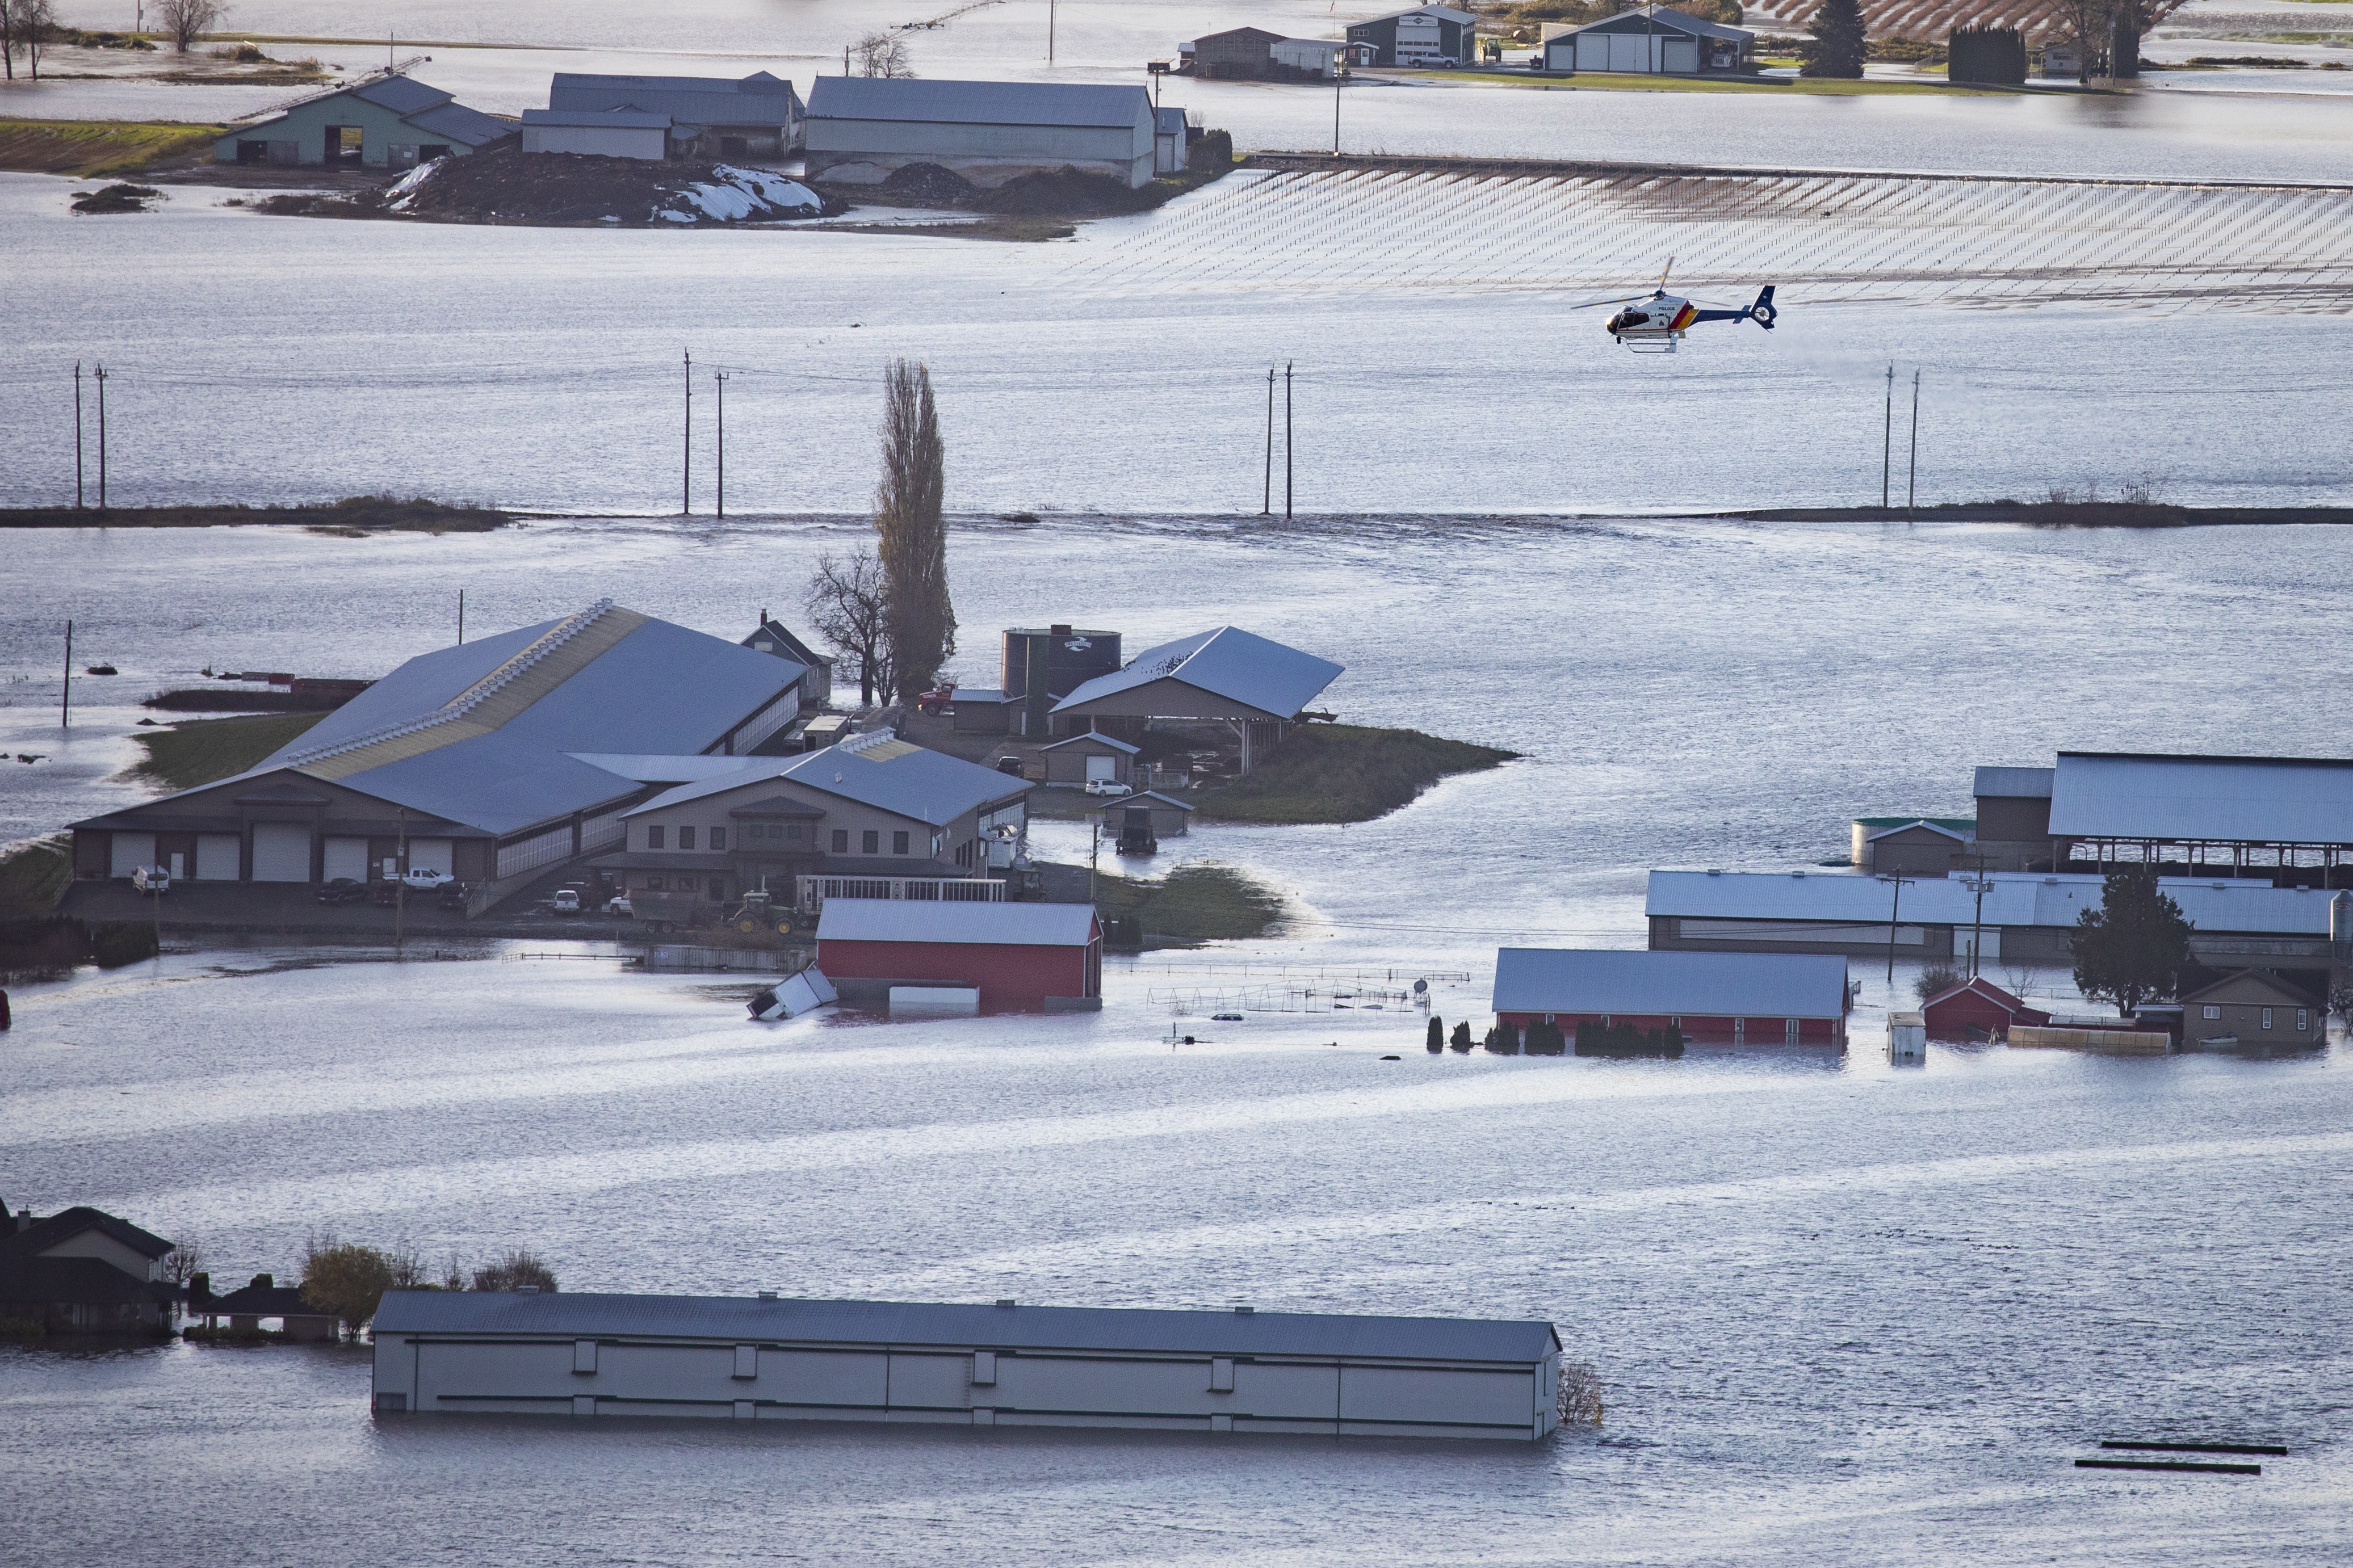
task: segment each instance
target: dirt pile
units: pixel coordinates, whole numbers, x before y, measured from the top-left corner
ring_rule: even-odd
[[[959,208],[971,205],[978,191],[970,182],[937,164],[917,162],[892,171],[879,189],[891,203]]]
[[[382,214],[450,221],[688,226],[810,217],[839,209],[797,181],[768,172],[716,163],[690,163],[563,153],[529,153],[511,149],[489,153],[443,159],[417,169],[371,200]]]
[[[70,210],[79,215],[97,215],[147,212],[153,210],[147,204],[161,195],[154,187],[118,183],[93,192],[76,193]]]
[[[1113,177],[1065,166],[1058,170],[1020,175],[978,195],[971,205],[983,211],[1009,216],[1055,216],[1075,217],[1114,216],[1142,211],[1158,205],[1167,197],[1149,185],[1138,190]]]

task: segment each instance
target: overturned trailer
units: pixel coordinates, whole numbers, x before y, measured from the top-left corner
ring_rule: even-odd
[[[379,1413],[700,1416],[747,1420],[820,1420],[996,1426],[1100,1426],[1208,1432],[1542,1439],[1556,1427],[1561,1345],[1549,1322],[1218,1311],[628,1295],[399,1291],[385,1293],[375,1321],[374,1408]]]

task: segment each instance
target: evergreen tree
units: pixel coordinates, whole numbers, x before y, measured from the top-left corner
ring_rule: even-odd
[[[1426,1043],[1428,1052],[1431,1054],[1440,1054],[1444,1047],[1444,1027],[1442,1018],[1433,1013],[1429,1022]]]
[[[1802,61],[1801,77],[1854,79],[1862,78],[1866,46],[1866,26],[1859,0],[1822,0],[1809,25],[1810,38],[1798,47]]]
[[[2174,900],[2160,891],[2154,866],[2123,867],[2105,877],[2101,910],[2084,910],[2069,940],[2075,985],[2087,998],[2113,1001],[2123,1014],[2133,1015],[2139,1002],[2171,995],[2177,969],[2188,963],[2191,927]]]
[[[1458,1053],[1468,1054],[1472,1047],[1473,1043],[1469,1023],[1463,1020],[1456,1025],[1449,1039],[1450,1048]]]

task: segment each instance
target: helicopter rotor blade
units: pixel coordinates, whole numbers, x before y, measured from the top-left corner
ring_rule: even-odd
[[[1674,258],[1671,256],[1668,259],[1665,267],[1662,270],[1657,288],[1659,292],[1663,293],[1668,278],[1672,271]]]
[[[1581,310],[1604,306],[1637,302],[1650,299],[1653,296],[1644,294],[1584,301],[1566,306],[1568,310]]]

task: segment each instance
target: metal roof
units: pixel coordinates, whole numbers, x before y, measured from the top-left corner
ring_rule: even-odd
[[[753,765],[743,772],[680,785],[631,810],[631,817],[670,809],[695,799],[756,784],[784,780],[931,825],[944,824],[968,810],[1027,792],[1029,786],[1006,773],[896,740],[887,729],[856,736],[822,751],[786,757],[752,759]],[[749,654],[751,658],[772,661],[773,655]]]
[[[1937,819],[1912,818],[1898,820],[1892,825],[1866,835],[1866,842],[1873,842],[1894,834],[1918,828],[1925,829],[1960,842],[1970,842],[1974,837],[1974,825],[1968,830],[1962,830]]]
[[[404,116],[405,122],[416,128],[465,145],[478,147],[515,133],[515,124],[452,101],[444,103],[417,113]]]
[[[781,128],[799,112],[799,99],[792,84],[764,70],[741,79],[572,73],[556,73],[552,77],[548,108],[560,110],[629,109],[669,114],[681,122],[700,125],[748,125]]]
[[[1364,26],[1415,16],[1427,15],[1460,23],[1473,23],[1478,19],[1474,14],[1443,5],[1433,5],[1384,15],[1351,26]]]
[[[627,108],[607,110],[525,109],[522,113],[522,122],[526,125],[587,128],[644,129],[668,129],[672,123],[670,114]]]
[[[770,760],[752,756],[638,754],[601,752],[567,752],[574,759],[616,775],[645,784],[675,784],[720,777],[755,766]]]
[[[1140,752],[1140,747],[1111,736],[1092,731],[1042,746],[1040,751],[1050,751],[1086,742],[1092,742],[1109,746],[1121,752],[1134,754]]]
[[[2048,798],[2052,794],[2054,770],[2050,768],[2001,766],[1978,766],[1974,770],[1973,795],[1981,797],[2023,798]]]
[[[1557,34],[1545,43],[1588,32],[1627,34],[1649,30],[1649,24],[1654,21],[1659,31],[1679,31],[1693,35],[1741,42],[1752,41],[1757,35],[1751,31],[1722,25],[1660,5],[1625,12]]]
[[[383,1334],[684,1338],[714,1342],[1032,1351],[1112,1351],[1200,1355],[1324,1356],[1535,1365],[1560,1349],[1553,1325],[1542,1321],[1235,1311],[754,1299],[733,1297],[396,1290],[385,1293],[374,1321],[376,1333]]]
[[[1655,870],[1650,873],[1645,915],[1703,919],[1880,924],[1888,921],[1894,886],[1876,878],[1845,873],[1720,873]],[[2162,878],[2159,889],[2175,900],[2195,930],[2202,931],[2306,936],[2327,934],[2329,892],[2319,889],[2281,889],[2253,880]],[[2094,874],[1991,873],[1981,908],[1986,926],[2071,928],[2083,910],[2100,908],[2104,879]],[[1977,922],[1979,905],[1968,872],[1905,881],[1897,915],[1903,924],[1966,925]]]
[[[1095,936],[1095,911],[1091,904],[934,901],[926,900],[828,899],[823,906],[817,934],[819,941],[1084,947]]]
[[[362,83],[348,89],[350,96],[356,97],[405,118],[452,100],[455,94],[414,80],[406,76],[394,75]]]
[[[1185,109],[1176,106],[1163,106],[1155,110],[1155,130],[1157,134],[1183,136],[1187,133],[1187,126]]]
[[[2332,845],[2353,844],[2353,760],[2163,755],[2063,752],[2059,753],[2052,794],[2051,830],[2054,837],[2077,835],[2109,838]]]
[[[1837,1017],[1846,1013],[1847,961],[1840,955],[1503,948],[1499,952],[1491,1008],[1495,1012]]]
[[[1106,797],[1099,809],[1107,813],[1120,806],[1148,800],[1155,801],[1189,812],[1198,810],[1197,805],[1155,790],[1131,793],[1124,795]]]
[[[1236,703],[1289,720],[1345,672],[1345,667],[1228,625],[1157,647],[1139,654],[1120,670],[1086,681],[1054,706],[1053,712],[1066,711],[1163,679],[1171,679]]]
[[[811,120],[1012,125],[1087,128],[1149,126],[1154,120],[1150,94],[1141,87],[826,76],[814,81],[807,111]]]

